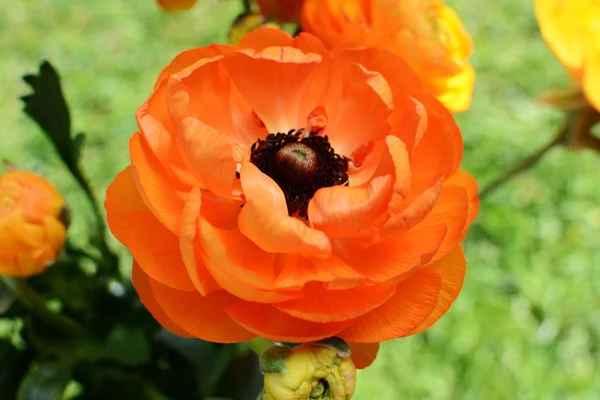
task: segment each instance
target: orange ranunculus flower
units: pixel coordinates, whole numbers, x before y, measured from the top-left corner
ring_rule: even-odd
[[[182,52],[159,76],[151,95],[137,113],[139,131],[130,138],[131,166],[122,171],[108,189],[106,204],[110,229],[134,256],[133,281],[143,303],[163,326],[178,334],[224,343],[245,341],[257,336],[284,342],[307,342],[333,336],[344,338],[352,349],[358,368],[373,360],[379,342],[417,333],[434,324],[449,308],[462,287],[466,265],[460,243],[479,206],[474,178],[458,169],[462,156],[462,137],[450,113],[424,89],[418,78],[399,57],[382,49],[327,50],[318,39],[306,33],[293,38],[282,31],[262,28],[247,34],[237,46],[214,45]]]
[[[302,12],[302,26],[304,30],[315,35],[330,47],[339,45],[377,47],[386,49],[400,56],[418,73],[425,88],[446,106],[450,111],[466,111],[470,106],[475,77],[474,70],[468,61],[472,48],[472,42],[456,13],[441,0],[349,0],[345,1],[331,0],[306,0]]]
[[[535,10],[542,34],[545,40],[558,59],[568,68],[576,82],[582,85],[585,95],[592,106],[600,111],[600,0],[535,0]]]
[[[172,11],[187,10],[193,7],[197,0],[158,0],[159,6],[166,11]]]
[[[305,0],[255,0],[264,15],[277,18],[279,21],[288,22],[299,22],[302,5]]]
[[[66,236],[66,203],[55,187],[45,179],[28,171],[14,170],[0,175],[0,275],[18,276],[23,277],[41,273],[57,258],[63,247]]]

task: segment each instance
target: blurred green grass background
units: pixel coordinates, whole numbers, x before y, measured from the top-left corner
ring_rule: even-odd
[[[359,374],[356,399],[597,399],[600,392],[599,348],[600,344],[600,185],[597,180],[600,161],[597,154],[555,149],[536,166],[487,197],[465,244],[469,267],[464,289],[449,313],[428,332],[413,337],[385,343],[375,364]],[[0,15],[0,122],[0,157],[46,176],[56,183],[76,211],[71,238],[83,237],[92,213],[37,126],[23,115],[18,97],[28,93],[19,76],[35,72],[41,59],[47,58],[60,70],[76,130],[88,133],[83,165],[101,199],[109,182],[128,162],[127,141],[136,128],[133,111],[145,100],[160,69],[181,50],[214,42],[225,42],[226,29],[240,9],[236,1],[203,0],[189,13],[162,14],[153,0],[23,0],[4,7]],[[484,184],[551,139],[561,122],[561,115],[535,102],[534,98],[548,88],[567,85],[566,75],[540,37],[530,0],[487,1],[455,0],[447,2],[455,7],[474,39],[475,51],[472,60],[478,74],[472,109],[457,116],[466,143],[463,167]]]

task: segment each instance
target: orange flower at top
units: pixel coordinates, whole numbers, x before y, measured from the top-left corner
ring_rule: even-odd
[[[260,8],[262,14],[276,18],[280,21],[287,22],[299,22],[302,5],[305,0],[256,0],[256,2]]]
[[[160,7],[167,11],[172,11],[187,10],[191,8],[196,4],[196,0],[158,0]]]
[[[568,68],[576,82],[580,83],[586,96],[593,107],[600,111],[600,0],[535,0],[535,10],[542,34],[551,49],[559,60]]]
[[[46,179],[26,171],[15,170],[0,175],[0,275],[18,276],[23,277],[41,273],[57,258],[64,244],[66,235],[65,219],[66,205],[60,193]]]
[[[462,138],[449,111],[424,90],[417,77],[399,57],[378,48],[328,52],[320,41],[308,33],[293,38],[282,31],[262,28],[247,34],[237,46],[214,45],[182,52],[162,71],[148,100],[137,112],[139,130],[130,140],[131,165],[118,175],[108,190],[106,204],[110,229],[134,256],[133,281],[143,303],[163,326],[178,334],[218,342],[242,342],[257,336],[283,342],[306,342],[334,336],[344,338],[352,348],[357,367],[366,366],[374,357],[379,342],[413,334],[430,327],[447,311],[462,287],[466,264],[460,244],[478,209],[476,182],[466,173],[458,170],[462,155]]]
[[[302,12],[302,26],[304,30],[317,36],[327,45],[331,47],[336,45],[379,47],[393,52],[401,57],[418,73],[425,88],[436,97],[451,111],[464,111],[470,107],[475,76],[474,70],[467,60],[472,51],[472,43],[457,14],[440,0],[306,0]]]

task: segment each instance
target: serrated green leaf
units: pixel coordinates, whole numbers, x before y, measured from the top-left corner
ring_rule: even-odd
[[[45,61],[40,65],[38,75],[24,75],[23,80],[34,90],[31,94],[21,97],[24,104],[24,110],[40,127],[53,144],[64,163],[71,169],[75,169],[79,160],[80,148],[83,138],[82,133],[73,139],[71,135],[71,122],[69,109],[63,94],[59,76],[54,67],[49,62]]]
[[[58,364],[43,364],[38,366],[27,374],[22,382],[17,396],[17,400],[60,400],[68,382],[71,380],[71,371]]]

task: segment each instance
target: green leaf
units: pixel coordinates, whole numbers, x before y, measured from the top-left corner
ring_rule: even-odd
[[[71,379],[71,371],[58,364],[42,364],[28,373],[22,382],[18,393],[17,400],[57,400],[61,399],[66,386]]]
[[[80,154],[80,148],[83,141],[83,134],[79,134],[74,139],[71,135],[71,123],[69,109],[63,94],[58,73],[48,61],[44,61],[40,66],[38,75],[24,75],[23,80],[33,89],[32,93],[21,98],[24,103],[24,111],[37,123],[53,144],[64,163],[71,169],[76,169]]]

